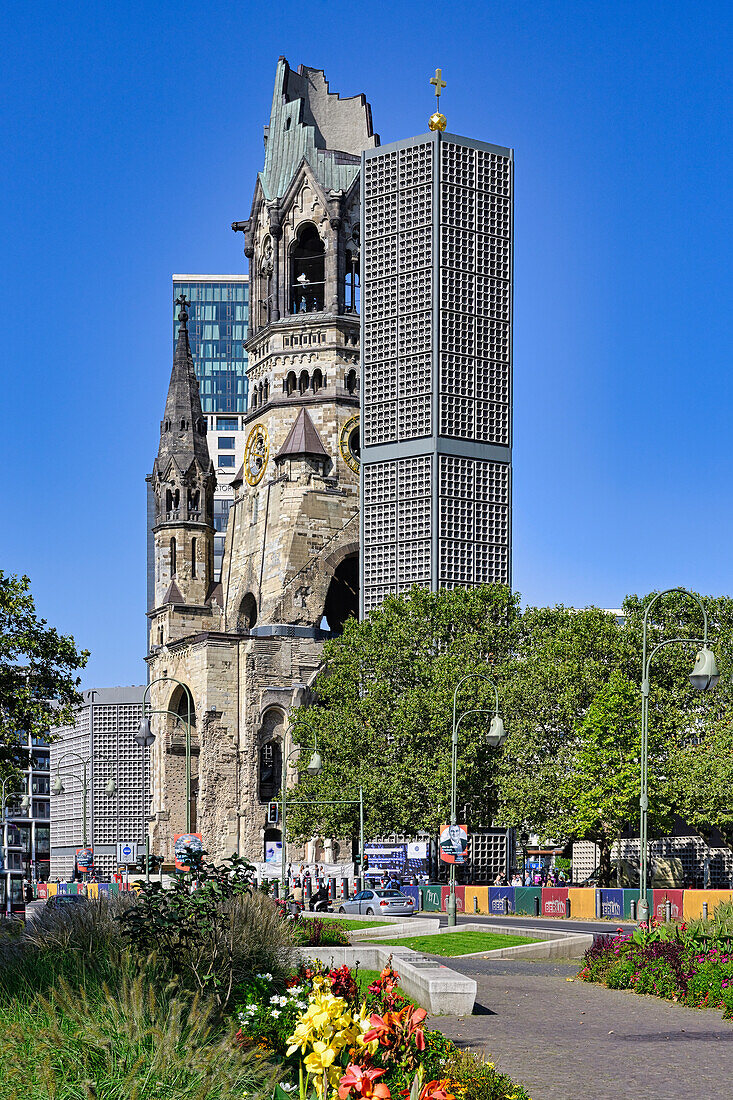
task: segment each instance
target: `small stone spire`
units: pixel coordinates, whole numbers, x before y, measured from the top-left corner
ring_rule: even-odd
[[[206,439],[206,421],[203,415],[199,391],[187,330],[188,313],[186,296],[182,294],[175,301],[179,307],[178,318],[180,324],[161,432],[158,459],[159,466],[171,458],[175,458],[180,468],[185,471],[196,458],[205,470],[212,466]]]

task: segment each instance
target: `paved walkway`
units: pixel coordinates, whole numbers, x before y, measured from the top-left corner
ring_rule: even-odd
[[[690,1009],[671,1002],[566,979],[578,971],[577,961],[490,961],[476,958],[450,961],[451,967],[478,980],[477,1011],[472,1017],[442,1017],[434,1021],[459,1045],[482,1051],[500,1069],[525,1085],[533,1100],[678,1100],[728,1100],[733,1097],[733,1021],[724,1021],[719,1011]]]

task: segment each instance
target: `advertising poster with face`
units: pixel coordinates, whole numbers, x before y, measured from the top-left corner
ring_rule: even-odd
[[[467,829],[465,825],[456,824],[454,825],[444,825],[441,830],[439,844],[441,861],[448,863],[465,864],[468,840]]]
[[[77,868],[80,873],[88,873],[92,871],[94,867],[94,850],[90,847],[85,848],[76,849],[76,860]]]
[[[186,871],[190,869],[188,860],[190,852],[199,853],[203,851],[202,834],[183,833],[175,835],[174,840],[174,844],[175,866],[177,870]]]

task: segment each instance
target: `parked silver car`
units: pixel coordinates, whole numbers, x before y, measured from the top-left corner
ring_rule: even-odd
[[[412,915],[415,911],[415,900],[395,889],[365,889],[358,893],[353,898],[342,901],[337,912],[346,914],[383,915],[397,916],[404,915]]]

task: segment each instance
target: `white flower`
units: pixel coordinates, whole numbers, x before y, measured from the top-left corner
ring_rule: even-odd
[[[280,1082],[280,1087],[283,1091],[288,1092],[292,1091],[296,1086],[292,1083],[284,1082]]]
[[[279,1017],[280,1013],[280,1010],[276,1009],[272,1009],[271,1012],[271,1016],[275,1018]]]
[[[281,1001],[280,1000],[279,996],[276,995],[270,998],[270,1004],[277,1004]]]

